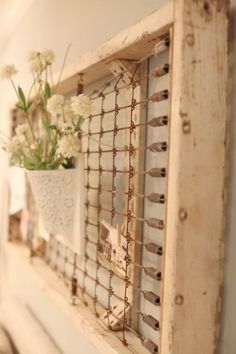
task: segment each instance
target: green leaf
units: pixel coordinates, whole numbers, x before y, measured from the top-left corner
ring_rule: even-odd
[[[35,169],[35,165],[31,163],[31,162],[26,159],[24,159],[24,167],[28,170],[34,170]]]
[[[52,143],[53,143],[52,138],[52,134],[51,136],[52,132],[50,131],[55,130],[58,128],[54,125],[52,125],[44,121],[43,122],[43,126],[47,134],[48,138],[48,140]]]
[[[29,101],[26,108],[28,109],[32,106],[33,102],[34,101]]]
[[[56,152],[56,145],[52,146],[52,147],[48,155],[48,156],[51,160],[52,156],[53,158]]]
[[[77,126],[80,127],[85,120],[85,118],[84,118],[81,116],[80,115]]]
[[[18,86],[18,90],[19,96],[23,105],[24,108],[26,108],[26,99],[23,91],[20,86]]]
[[[17,102],[19,103],[14,104],[16,105],[14,106],[20,110],[24,110],[24,107],[20,104],[22,103]]]
[[[49,124],[49,128],[53,130],[56,130],[58,128],[56,127],[58,126]]]
[[[75,129],[76,131],[80,130],[80,126],[82,125],[85,120],[86,119],[81,116],[79,116],[77,123],[75,121],[76,125]]]
[[[48,132],[46,133],[50,133],[50,124],[44,121],[43,120],[43,124],[42,122],[44,129]]]
[[[55,160],[49,164],[47,165],[47,169],[51,170],[52,169],[59,169],[57,168],[61,165],[61,161],[62,160],[59,159]]]
[[[63,162],[60,164],[66,169],[70,169],[75,167],[75,162],[74,158],[65,158]]]
[[[51,87],[50,86],[48,82],[47,83],[46,81],[44,90],[46,99],[50,98],[52,95]]]

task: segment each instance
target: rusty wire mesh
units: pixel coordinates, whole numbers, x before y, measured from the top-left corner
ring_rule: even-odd
[[[156,334],[160,327],[160,310],[157,314],[153,309],[161,306],[162,257],[163,253],[165,225],[165,208],[166,198],[165,191],[167,176],[168,145],[169,69],[169,40],[166,36],[159,44],[155,57],[151,54],[130,64],[127,69],[102,82],[91,94],[94,110],[83,128],[84,132],[82,136],[85,180],[85,214],[84,257],[80,257],[70,248],[55,238],[51,238],[38,254],[58,273],[70,290],[73,304],[81,301],[92,309],[97,318],[101,319],[104,325],[114,330],[124,345],[128,345],[127,332],[131,332],[140,338],[144,346],[152,353],[158,353],[158,338]],[[104,225],[108,225],[118,232],[121,251],[122,266],[115,265],[109,252],[117,252],[116,248],[103,242]],[[164,76],[168,77],[160,87],[160,90],[153,90]],[[153,212],[154,216],[149,215],[150,205],[154,205]],[[116,307],[122,310],[117,314]],[[153,114],[153,105],[157,113]],[[103,256],[106,250],[109,256]],[[152,79],[152,85],[148,84]]]

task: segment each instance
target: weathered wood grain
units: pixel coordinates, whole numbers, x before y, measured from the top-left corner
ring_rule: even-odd
[[[227,109],[228,69],[228,1],[205,1],[175,0],[173,40],[172,85],[168,195],[163,302],[161,354],[218,354],[219,320],[221,302],[224,244],[226,143],[226,135],[228,115]]]

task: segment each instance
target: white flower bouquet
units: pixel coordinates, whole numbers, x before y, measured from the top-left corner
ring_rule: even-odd
[[[53,170],[61,168],[73,168],[75,159],[81,150],[81,125],[85,119],[89,116],[91,108],[91,102],[90,98],[83,94],[73,97],[67,101],[63,95],[56,94],[57,83],[54,88],[50,79],[52,76],[52,65],[55,58],[54,53],[50,50],[46,50],[42,52],[34,51],[30,53],[28,59],[31,71],[33,75],[33,81],[28,94],[25,93],[21,87],[16,85],[14,81],[14,76],[18,73],[14,65],[8,65],[2,68],[0,74],[2,79],[8,79],[11,83],[16,94],[17,99],[16,108],[22,112],[25,118],[25,124],[19,125],[16,129],[16,135],[12,138],[5,142],[3,147],[10,155],[12,164],[18,166],[26,168],[28,170]],[[36,110],[36,119],[31,118]]]
[[[51,50],[46,50],[42,52],[31,52],[28,59],[33,78],[32,84],[27,95],[21,87],[16,85],[14,78],[17,73],[14,65],[8,65],[2,68],[0,73],[1,79],[7,79],[11,82],[17,98],[16,108],[21,111],[25,119],[25,123],[17,126],[14,137],[4,141],[3,148],[9,153],[12,164],[26,169],[45,229],[51,234],[73,235],[76,227],[78,232],[83,222],[82,212],[83,208],[83,190],[84,186],[82,176],[75,167],[75,160],[81,150],[81,139],[82,133],[81,126],[84,120],[89,116],[91,108],[91,99],[82,93],[68,100],[62,95],[56,93],[58,84],[52,85],[52,67],[55,57]],[[63,69],[62,67],[59,80]]]

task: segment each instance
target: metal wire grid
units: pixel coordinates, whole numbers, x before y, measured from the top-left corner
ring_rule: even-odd
[[[140,109],[146,111],[147,106],[167,100],[169,96],[168,87],[163,90],[152,93],[146,97],[140,96],[140,87],[151,78],[157,79],[169,73],[169,63],[165,63],[149,72],[142,72],[141,67],[148,64],[150,55],[137,62],[133,63],[127,70],[129,74],[129,82],[124,84],[123,80],[125,72],[121,72],[114,78],[104,83],[101,88],[94,90],[91,96],[96,105],[96,110],[90,116],[87,123],[86,132],[83,136],[83,141],[85,161],[85,191],[86,195],[85,208],[85,254],[82,260],[69,248],[53,237],[48,241],[41,255],[46,261],[59,275],[70,289],[72,298],[72,304],[76,305],[77,298],[93,310],[96,317],[101,317],[106,312],[107,324],[108,328],[112,329],[112,323],[117,322],[121,330],[116,333],[124,345],[128,345],[126,333],[130,331],[141,338],[143,345],[153,353],[159,352],[157,343],[141,335],[139,326],[134,324],[132,320],[135,316],[139,318],[154,331],[158,331],[160,326],[159,320],[148,313],[143,312],[137,301],[137,292],[141,298],[156,306],[161,306],[161,295],[150,289],[143,289],[138,280],[143,274],[156,282],[162,282],[162,269],[142,263],[141,253],[143,249],[150,254],[150,260],[153,254],[161,258],[163,251],[162,243],[147,241],[142,235],[136,235],[135,230],[144,231],[144,227],[163,232],[165,225],[165,220],[152,217],[140,216],[138,210],[147,201],[155,204],[164,205],[166,200],[165,194],[154,191],[145,195],[145,189],[140,189],[140,177],[143,182],[147,176],[152,179],[165,179],[167,172],[166,167],[156,167],[146,170],[145,165],[143,170],[137,169],[140,159],[145,158],[147,152],[157,155],[168,150],[167,141],[155,141],[148,145],[148,139],[143,139],[145,145],[140,146],[140,134],[146,137],[147,129],[168,129],[168,113],[164,115],[141,119]],[[99,252],[99,242],[101,235],[101,224],[104,219],[112,226],[123,224],[125,232],[125,268],[123,274],[115,269],[109,262],[104,261]],[[159,43],[163,50],[169,47],[169,40],[165,38]],[[116,315],[113,310],[118,304],[122,304],[122,314]],[[135,256],[136,247],[140,247],[140,257]],[[160,54],[162,50],[158,50],[156,54]],[[123,100],[119,99],[123,94]],[[124,105],[124,96],[126,101]]]

